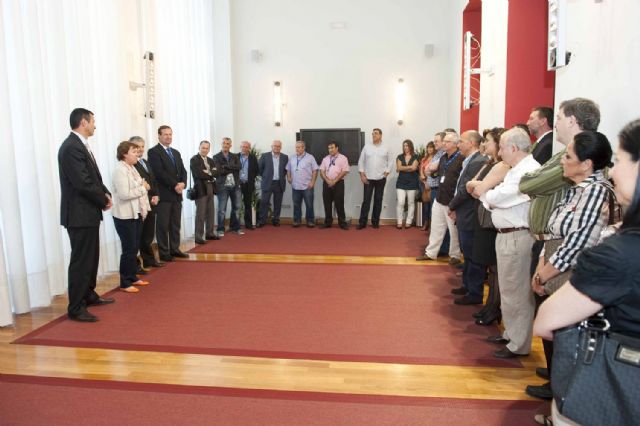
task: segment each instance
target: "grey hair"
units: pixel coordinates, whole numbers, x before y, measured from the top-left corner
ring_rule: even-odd
[[[131,138],[130,136],[129,142],[134,143],[140,142],[145,143],[145,140],[140,136],[132,136]]]
[[[520,151],[529,153],[531,145],[531,140],[528,134],[522,129],[518,127],[513,127],[503,133],[500,137],[500,142],[504,141],[504,145],[514,146]]]
[[[298,144],[302,144],[305,149],[306,149],[306,143],[304,141],[300,140],[298,140],[297,142],[296,140],[296,145]]]

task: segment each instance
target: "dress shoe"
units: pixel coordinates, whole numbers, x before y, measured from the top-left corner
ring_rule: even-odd
[[[469,292],[468,291],[465,286],[462,286],[451,290],[451,294],[458,295],[465,295]]]
[[[528,385],[525,389],[525,393],[530,396],[541,399],[546,400],[551,400],[553,397],[553,395],[551,387],[550,382],[548,382],[540,386],[536,386]]]
[[[176,251],[176,252],[171,253],[172,256],[180,258],[189,258],[189,255],[185,253],[180,251]]]
[[[505,346],[505,347],[501,349],[494,352],[493,355],[496,358],[507,359],[525,356],[529,354],[518,354],[511,351]]]
[[[340,225],[340,229],[345,230],[349,230],[349,225],[346,223]]]
[[[422,255],[415,258],[416,261],[434,261],[437,260],[430,257],[425,254]]]
[[[265,226],[263,223],[258,223],[257,225],[256,223],[256,228],[261,228]]]
[[[293,228],[297,228],[300,227],[300,223],[298,222],[293,222],[292,226]]]
[[[455,257],[451,257],[448,262],[450,266],[451,265],[454,266],[462,263],[461,260]]]
[[[201,244],[206,244],[206,241],[202,239],[196,239],[195,242],[197,244],[203,245]]]
[[[217,235],[213,234],[215,235],[209,235],[204,238],[207,240],[220,240],[220,239]]]
[[[537,376],[543,379],[548,380],[550,379],[549,370],[546,368],[538,367],[535,372]]]
[[[397,224],[399,225],[396,225],[396,229],[401,230],[403,229],[403,226],[401,224]]]
[[[472,317],[478,319],[476,318],[481,318],[487,313],[486,306],[480,310],[472,314]]]
[[[509,343],[509,340],[504,338],[502,335],[493,335],[495,336],[490,336],[486,338],[487,341],[491,343],[501,344],[505,344]]]
[[[166,264],[163,262],[155,261],[155,260],[151,262],[146,264],[147,266],[154,267],[164,267]]]
[[[244,227],[248,230],[255,230],[255,227],[251,225],[250,226],[246,226]]]
[[[358,224],[356,228],[357,230],[361,230],[367,227],[365,226],[367,225],[362,224]]]
[[[165,256],[161,255],[160,257],[159,255],[160,260],[164,262],[173,262],[174,260],[175,259],[171,256]]]
[[[318,228],[322,229],[326,229],[331,228],[332,224],[325,223],[323,224]]]
[[[68,314],[68,318],[71,320],[81,322],[96,322],[99,320],[97,316],[94,315],[87,311],[76,315]]]
[[[133,286],[125,287],[120,287],[119,290],[124,292],[131,293],[135,293],[139,292],[139,289],[135,287],[132,285]]]
[[[486,315],[475,320],[475,324],[483,326],[487,326],[491,325],[494,321],[498,323],[499,324],[502,318],[502,316],[500,312],[499,313],[491,315]]]
[[[279,227],[280,225],[280,223],[278,222],[274,222],[271,224],[275,227]]]
[[[133,285],[140,286],[146,286],[150,284],[150,282],[142,280],[138,280],[138,281],[132,283]]]
[[[115,302],[115,299],[113,298],[103,298],[101,297],[92,302],[87,303],[87,306],[98,306],[102,305],[111,304]]]
[[[144,269],[140,268],[138,268],[137,272],[136,270],[136,275],[147,275],[147,273]]]
[[[379,224],[372,224],[372,228],[377,229],[379,228]]]
[[[468,295],[465,295],[462,297],[454,300],[454,304],[459,305],[477,305],[482,304],[482,298],[474,298]]]

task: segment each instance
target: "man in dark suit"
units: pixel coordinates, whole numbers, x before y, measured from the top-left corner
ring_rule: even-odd
[[[150,186],[148,193],[149,204],[151,208],[143,222],[142,230],[140,238],[140,255],[142,259],[142,268],[149,267],[159,267],[164,266],[164,262],[158,262],[155,257],[152,247],[152,243],[155,236],[156,212],[155,208],[159,203],[158,185],[150,164],[143,158],[145,151],[145,142],[143,138],[139,136],[133,136],[128,140],[137,145],[139,149],[138,155],[139,159],[134,166],[140,175]]]
[[[244,208],[244,218],[245,228],[252,231],[254,228],[252,213],[252,203],[255,192],[255,180],[259,170],[257,157],[251,153],[251,145],[249,141],[243,141],[241,144],[241,151],[239,155],[241,166],[239,177],[240,179],[240,186]]]
[[[461,288],[453,289],[451,293],[462,296],[453,302],[459,305],[470,305],[481,304],[483,300],[483,285],[485,273],[484,266],[473,261],[473,244],[475,224],[477,220],[477,205],[475,199],[466,191],[466,183],[473,179],[488,159],[480,154],[479,149],[482,137],[477,131],[472,130],[462,133],[458,147],[460,152],[465,158],[462,165],[462,170],[456,184],[454,196],[448,205],[450,211],[449,215],[456,223],[460,245],[464,256],[464,264]]]
[[[261,183],[261,187],[260,212],[258,220],[257,227],[262,227],[266,223],[271,196],[273,195],[273,213],[272,222],[273,226],[280,226],[280,215],[283,196],[286,188],[286,166],[288,162],[288,155],[280,153],[282,144],[280,140],[275,140],[272,144],[272,151],[262,155],[258,161],[259,173],[262,178]]]
[[[549,107],[537,107],[533,109],[527,122],[527,126],[530,132],[537,140],[532,146],[531,153],[536,161],[542,165],[548,161],[552,156],[553,134],[553,109]]]
[[[158,183],[159,201],[156,207],[157,212],[156,225],[156,237],[161,261],[172,261],[173,257],[188,258],[188,255],[179,250],[180,239],[181,213],[182,207],[182,192],[186,186],[187,174],[179,151],[170,147],[172,140],[172,130],[169,126],[163,125],[158,128],[159,143],[148,151],[148,158]]]
[[[99,319],[87,310],[88,306],[114,303],[114,298],[101,298],[95,291],[99,258],[99,229],[102,218],[102,212],[112,208],[111,194],[103,183],[97,164],[88,144],[88,138],[94,134],[95,128],[94,114],[90,111],[82,108],[75,108],[70,115],[70,126],[72,131],[60,147],[58,154],[59,175],[61,190],[61,225],[66,228],[70,238],[71,254],[68,272],[68,319],[84,322],[95,322]]]
[[[214,160],[208,156],[210,149],[210,142],[204,140],[200,142],[198,154],[194,155],[190,161],[190,168],[193,178],[194,183],[193,190],[197,193],[197,198],[195,199],[196,211],[194,236],[196,244],[205,244],[207,240],[215,240],[220,239],[214,233],[215,212],[214,197],[216,190],[215,180],[218,175],[218,171]]]

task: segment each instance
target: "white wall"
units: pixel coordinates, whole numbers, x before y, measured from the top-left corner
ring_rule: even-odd
[[[485,69],[492,69],[492,73],[482,73],[480,77],[481,87],[480,96],[479,129],[491,128],[504,126],[506,91],[507,56],[508,0],[483,0],[482,5],[481,67]]]
[[[640,85],[638,81],[638,70],[640,66],[640,32],[637,21],[640,16],[640,3],[636,0],[605,0],[601,2],[569,0],[567,4],[566,24],[567,50],[572,53],[569,65],[557,71],[555,98],[556,109],[561,101],[579,96],[592,99],[599,104],[601,111],[601,124],[599,130],[609,138],[613,145],[617,147],[617,134],[626,123],[640,116],[638,101],[640,97]]]
[[[311,0],[287,1],[234,0],[231,4],[231,27],[234,113],[235,125],[233,136],[237,142],[247,138],[265,152],[273,139],[282,139],[284,153],[293,153],[295,132],[301,128],[361,127],[369,143],[372,128],[379,127],[384,131],[383,139],[399,155],[402,140],[409,138],[422,145],[438,130],[455,123],[449,121],[451,80],[460,78],[458,71],[452,74],[451,35],[450,23],[458,20],[449,2],[416,0],[376,1],[357,0],[347,1],[329,0],[321,2]],[[362,188],[354,168],[347,180],[346,201],[348,216],[357,217],[362,196]],[[273,94],[272,85],[275,80],[282,81],[285,104],[283,127],[277,128],[272,124]],[[398,78],[404,78],[408,89],[405,124],[398,127],[395,115],[395,86]],[[395,177],[386,186],[382,218],[395,218]],[[316,216],[322,216],[321,187],[319,183],[316,189]],[[263,51],[263,60],[257,63],[251,61],[250,53],[253,48]],[[424,47],[428,43],[435,44],[434,57],[425,58]],[[330,22],[346,22],[346,29],[331,30]],[[289,216],[292,212],[283,205],[283,216]],[[285,195],[284,205],[291,205],[290,195]]]

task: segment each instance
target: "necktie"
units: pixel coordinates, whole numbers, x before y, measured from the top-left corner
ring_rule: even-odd
[[[173,155],[172,150],[171,148],[167,148],[166,151],[170,158],[174,166],[176,165],[175,157]]]
[[[146,164],[143,159],[139,159],[139,160],[140,163],[148,174],[149,171],[147,167]]]

